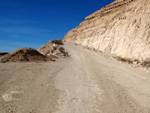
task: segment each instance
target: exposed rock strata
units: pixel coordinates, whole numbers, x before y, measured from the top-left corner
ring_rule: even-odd
[[[114,56],[132,60],[137,60],[141,62],[150,60],[150,17],[149,19],[150,13],[150,1],[148,0],[116,0],[116,1],[106,6],[92,14],[86,17],[85,21],[81,22],[79,26],[75,28],[68,32],[65,36],[65,40],[68,41],[74,41],[77,43],[89,48],[98,50],[104,53],[106,53]]]

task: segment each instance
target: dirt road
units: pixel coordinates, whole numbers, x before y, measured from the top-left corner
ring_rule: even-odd
[[[96,53],[75,45],[71,43],[66,43],[64,46],[69,52],[71,56],[70,58],[60,59],[55,62],[31,63],[8,63],[0,64],[0,113],[150,113],[150,73],[142,71],[140,69],[132,67],[110,59],[104,57]]]

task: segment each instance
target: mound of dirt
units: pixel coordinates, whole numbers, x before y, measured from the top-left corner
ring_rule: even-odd
[[[0,57],[0,62],[22,62],[25,61],[23,62],[32,61],[47,61],[51,59],[49,59],[40,53],[36,50],[31,48],[21,48],[19,49],[18,49],[14,51]]]
[[[38,51],[45,56],[48,57],[58,58],[63,57],[68,57],[69,56],[67,51],[66,53],[66,51],[63,47],[63,41],[61,40],[52,40],[50,41],[46,44],[39,48]]]

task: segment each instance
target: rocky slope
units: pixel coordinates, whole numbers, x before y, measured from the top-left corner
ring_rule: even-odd
[[[148,62],[150,61],[150,17],[149,19],[150,13],[150,1],[148,0],[117,0],[112,3],[106,6],[85,18],[85,21],[81,22],[79,26],[73,29],[66,34],[64,39],[67,41],[75,41],[76,43],[92,49],[95,49],[104,53],[111,55],[115,57],[120,57],[125,59],[129,59],[133,61]]]
[[[56,58],[65,57],[69,56],[68,53],[69,52],[65,52],[67,51],[62,47],[63,43],[63,41],[61,40],[52,40],[50,41],[46,44],[39,48],[38,51],[45,56],[48,57],[53,58],[51,57]]]

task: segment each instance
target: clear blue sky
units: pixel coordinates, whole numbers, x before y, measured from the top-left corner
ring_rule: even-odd
[[[31,47],[37,49],[50,40],[55,39],[62,39],[67,32],[68,31],[75,27],[79,25],[79,23],[85,19],[85,17],[96,11],[102,7],[114,1],[115,0],[0,0],[0,52],[9,52],[22,47]]]

